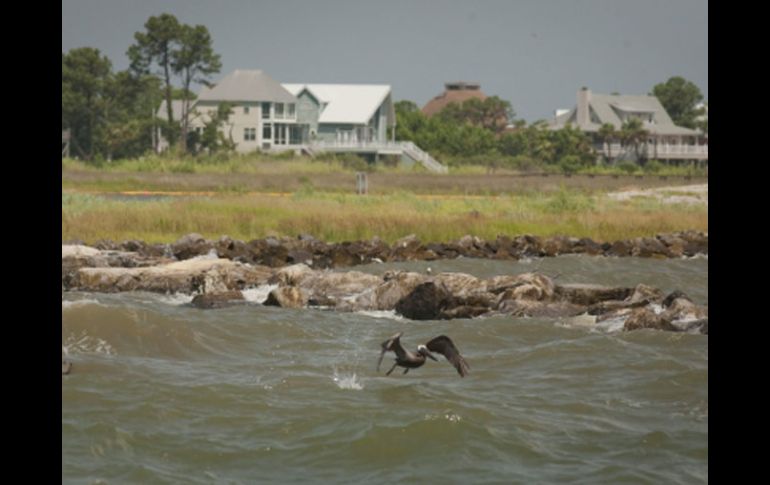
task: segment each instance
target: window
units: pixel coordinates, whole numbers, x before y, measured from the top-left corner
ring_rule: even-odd
[[[271,139],[272,137],[272,125],[269,123],[263,125],[263,133],[262,138],[265,139]]]
[[[284,117],[284,104],[282,103],[275,103],[275,118],[278,119],[283,119]]]
[[[243,111],[245,115],[248,115],[249,113],[250,107],[248,106],[244,106]]]
[[[255,141],[256,139],[256,128],[244,128],[244,141]]]
[[[287,142],[287,127],[290,125],[282,124],[275,124],[274,136],[274,140],[275,144],[280,145],[285,145]]]
[[[287,119],[291,119],[295,118],[295,105],[294,103],[290,103],[288,104],[287,105]]]
[[[266,103],[262,103],[262,118],[265,119],[270,119],[270,103],[264,102]]]

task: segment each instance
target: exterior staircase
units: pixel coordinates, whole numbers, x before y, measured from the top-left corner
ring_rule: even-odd
[[[443,165],[433,158],[429,153],[424,151],[412,142],[402,142],[405,155],[426,167],[429,170],[438,173],[447,173],[448,171],[447,167]]]
[[[336,152],[369,153],[404,156],[422,165],[430,171],[438,173],[448,173],[447,167],[436,160],[428,153],[421,149],[412,142],[399,141],[377,142],[349,141],[316,141],[302,146],[302,151],[310,156],[314,156],[320,153],[327,152]]]

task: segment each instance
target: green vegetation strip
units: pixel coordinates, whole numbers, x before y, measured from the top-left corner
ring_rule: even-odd
[[[388,243],[413,232],[424,242],[448,242],[469,234],[492,240],[499,235],[535,234],[540,236],[563,235],[592,238],[597,241],[609,241],[688,229],[708,231],[708,208],[700,205],[666,204],[650,199],[614,201],[604,196],[562,189],[546,193],[481,197],[420,197],[408,192],[362,196],[301,190],[287,197],[276,197],[260,194],[223,194],[207,197],[168,197],[151,200],[121,200],[69,191],[62,194],[62,241],[81,240],[89,244],[101,239],[121,240],[138,239],[148,242],[171,242],[188,233],[196,232],[212,240],[226,234],[235,239],[248,240],[270,236],[294,236],[305,233],[330,243],[380,237]]]

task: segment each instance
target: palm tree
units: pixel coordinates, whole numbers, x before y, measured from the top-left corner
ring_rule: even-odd
[[[633,118],[624,123],[620,132],[620,137],[624,144],[633,146],[636,157],[638,161],[642,162],[639,152],[640,144],[648,138],[649,132],[643,128],[642,122],[639,119]]]
[[[607,162],[610,163],[612,159],[611,150],[611,143],[614,141],[618,134],[614,127],[611,123],[603,123],[598,131],[599,136],[602,140],[602,142],[607,144]]]

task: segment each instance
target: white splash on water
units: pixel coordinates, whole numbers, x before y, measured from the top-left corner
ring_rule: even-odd
[[[696,254],[690,257],[686,256],[682,256],[682,259],[703,259],[708,260],[708,254],[700,253],[696,253]]]
[[[332,378],[335,383],[340,389],[357,390],[362,390],[364,387],[360,380],[355,372],[351,374],[339,374],[336,368],[334,374]]]
[[[425,421],[441,420],[445,420],[451,423],[457,423],[461,421],[462,417],[455,413],[451,412],[447,412],[443,415],[439,414],[427,414],[423,417]]]
[[[601,322],[597,322],[596,327],[598,330],[609,333],[615,333],[623,331],[627,315],[624,316],[613,318],[608,319]]]
[[[591,332],[611,333],[615,333],[623,331],[625,322],[628,316],[626,315],[601,321],[597,321],[596,316],[589,315],[584,313],[580,315],[562,320],[558,321],[554,324],[558,327],[574,329],[587,329]]]
[[[589,327],[591,328],[595,326],[597,322],[596,316],[585,313],[572,317],[561,323],[566,327]]]
[[[65,341],[63,345],[63,351],[66,356],[72,353],[91,354],[101,354],[111,356],[118,355],[115,350],[106,340],[96,337],[90,336],[84,331],[77,335],[70,335]]]
[[[247,301],[262,304],[265,302],[270,292],[278,288],[278,284],[265,284],[254,288],[246,289],[242,290],[243,297]]]

